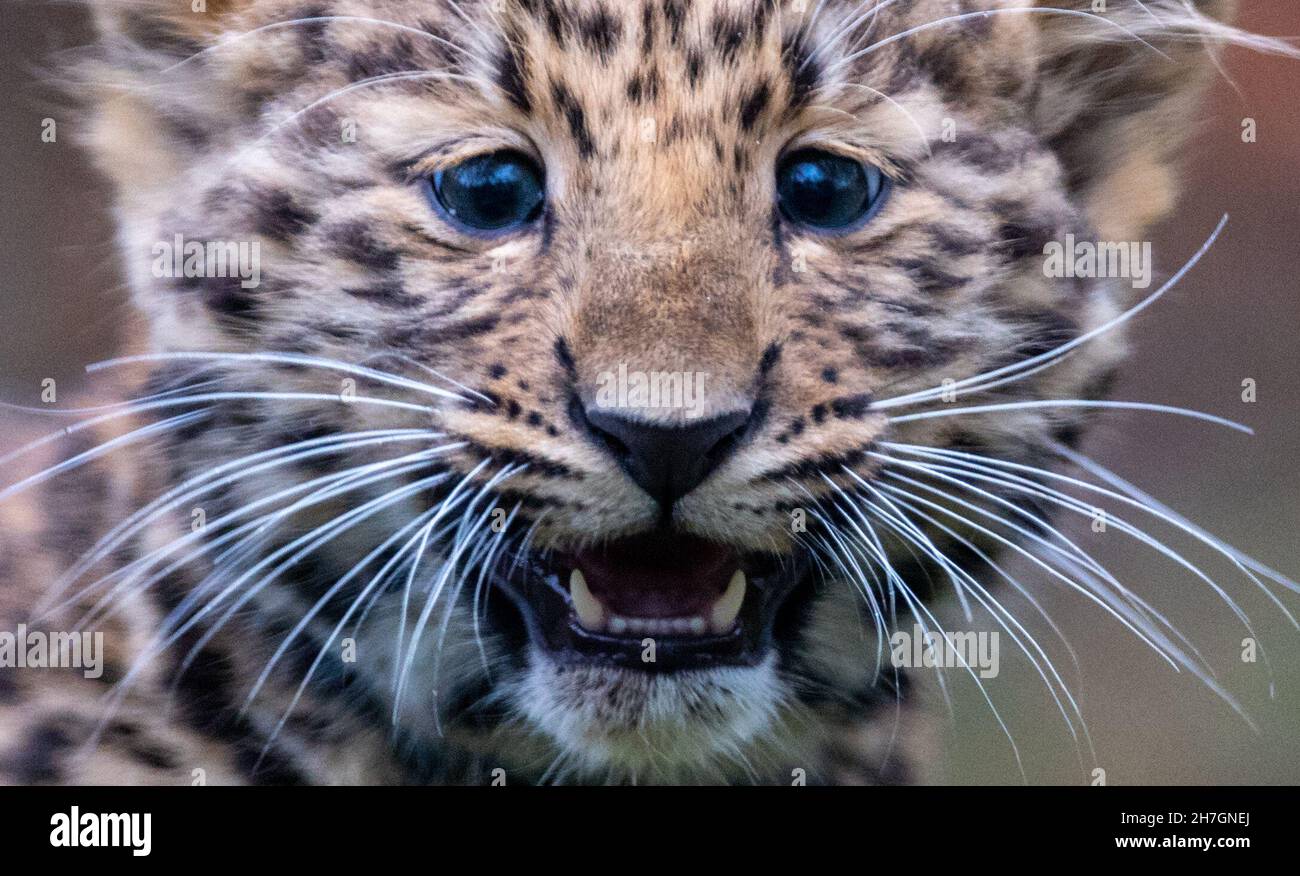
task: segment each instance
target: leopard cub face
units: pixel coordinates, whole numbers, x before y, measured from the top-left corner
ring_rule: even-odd
[[[218,539],[263,514],[269,525],[234,536],[181,577],[197,630],[228,623],[267,645],[245,680],[262,697],[332,694],[401,737],[404,751],[455,750],[541,778],[684,781],[790,776],[843,724],[894,706],[904,691],[876,659],[886,627],[925,598],[925,576],[886,581],[870,569],[909,557],[898,529],[943,541],[942,516],[881,487],[890,445],[981,451],[1012,462],[1043,462],[1052,443],[1077,433],[1083,413],[1035,407],[958,417],[908,417],[952,402],[938,390],[954,386],[962,404],[1095,397],[1121,354],[1118,332],[1090,341],[1053,368],[1030,367],[1047,353],[1103,324],[1134,302],[1131,286],[1044,275],[1044,245],[1072,233],[1087,239],[1134,240],[1172,201],[1171,138],[1139,135],[1187,111],[1209,57],[1200,44],[1162,36],[1141,9],[1096,16],[1082,0],[1038,6],[999,0],[643,0],[324,0],[210,0],[202,12],[151,2],[95,4],[103,38],[92,58],[93,153],[116,184],[122,248],[135,302],[149,320],[155,392],[203,382],[203,424],[166,434],[169,477],[178,483],[243,456],[294,446],[304,455],[223,485],[207,538]],[[186,270],[179,255],[189,243],[222,243],[243,271]],[[1004,372],[1008,379],[967,400],[969,379]],[[354,662],[334,657],[344,639],[356,645]]]

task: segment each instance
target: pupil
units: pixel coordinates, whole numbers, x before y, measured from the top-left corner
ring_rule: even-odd
[[[847,158],[820,152],[801,152],[789,157],[783,165],[778,180],[778,193],[782,208],[792,220],[816,227],[837,228],[850,224],[865,214],[873,204],[879,191],[879,171]]]
[[[492,230],[527,221],[532,218],[541,201],[540,181],[530,162],[522,156],[489,155],[472,159],[437,175],[434,182],[435,190],[445,209],[463,223],[475,228]]]

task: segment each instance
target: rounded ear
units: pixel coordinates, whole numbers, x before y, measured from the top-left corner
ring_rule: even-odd
[[[1062,159],[1071,183],[1103,239],[1138,240],[1145,229],[1171,211],[1176,193],[1175,153],[1195,127],[1197,99],[1218,67],[1218,54],[1227,44],[1263,45],[1272,41],[1242,32],[1229,24],[1236,0],[1035,0],[1045,11],[1034,16],[1040,32],[1039,86],[1031,110],[1036,128]]]

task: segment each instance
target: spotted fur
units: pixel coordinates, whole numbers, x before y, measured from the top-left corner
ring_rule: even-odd
[[[676,508],[679,526],[760,552],[794,550],[790,513],[876,472],[878,441],[973,448],[1014,461],[1043,462],[1049,442],[1085,425],[1081,410],[1037,409],[893,424],[875,401],[1023,361],[1102,324],[1132,302],[1132,291],[1107,281],[1045,280],[1042,245],[1072,232],[1087,239],[1137,240],[1174,200],[1173,159],[1228,4],[1114,1],[1106,20],[1000,0],[634,0],[209,0],[203,14],[159,0],[91,3],[102,38],[79,62],[95,160],[115,184],[122,257],[151,352],[275,352],[368,365],[458,393],[457,400],[358,378],[355,393],[430,406],[428,413],[337,400],[349,373],[292,363],[227,359],[147,363],[137,397],[211,380],[204,391],[316,394],[312,399],[230,398],[209,404],[201,421],[124,448],[45,488],[67,490],[5,531],[6,619],[23,617],[39,591],[134,507],[217,464],[298,441],[363,429],[434,427],[453,448],[437,460],[446,479],[304,557],[206,637],[218,610],[159,656],[146,650],[148,634],[212,569],[199,560],[113,607],[114,678],[146,664],[96,747],[84,747],[98,719],[92,681],[0,676],[0,776],[11,782],[186,781],[200,768],[211,782],[487,782],[499,766],[515,781],[748,781],[898,782],[923,780],[935,763],[931,722],[913,709],[906,677],[876,676],[872,622],[852,590],[828,576],[780,646],[758,667],[666,675],[556,666],[507,627],[473,630],[470,587],[452,601],[445,640],[425,637],[400,703],[391,694],[401,589],[380,595],[355,633],[358,661],[344,663],[330,634],[369,576],[330,590],[360,558],[467,475],[469,492],[510,471],[478,507],[514,510],[509,534],[552,549],[603,541],[650,526],[658,511],[573,415],[602,371],[667,369],[708,373],[707,414],[754,407],[742,448]],[[493,240],[455,230],[432,211],[414,182],[465,157],[501,148],[524,150],[545,167],[548,205],[537,228]],[[774,207],[773,168],[781,153],[812,144],[881,166],[895,186],[873,221],[843,235],[814,235],[785,223]],[[154,277],[150,247],[175,237],[259,242],[263,283]],[[1123,353],[1118,330],[1088,343],[1062,364],[1003,389],[1001,399],[1080,397],[1097,392]],[[374,445],[237,480],[202,502],[214,522],[279,488],[396,454]],[[108,562],[120,564],[189,533],[189,506],[158,519]],[[247,563],[380,492],[378,485],[305,512]],[[246,710],[240,710],[255,679],[301,618],[311,617]],[[284,727],[275,728],[309,669],[314,676]]]

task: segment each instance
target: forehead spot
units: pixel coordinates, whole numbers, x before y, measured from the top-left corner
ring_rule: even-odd
[[[578,31],[582,45],[594,53],[603,62],[608,61],[617,49],[622,38],[622,20],[613,15],[602,5],[598,5],[592,13],[580,19],[578,26]]]
[[[595,144],[588,128],[585,111],[576,98],[561,81],[553,80],[551,88],[552,98],[557,108],[564,117],[572,135],[578,146],[579,155],[583,158],[588,158],[595,154]]]
[[[740,111],[740,123],[742,130],[749,131],[753,128],[758,118],[766,108],[770,100],[770,89],[767,82],[763,81],[756,87],[752,89],[742,103]]]

